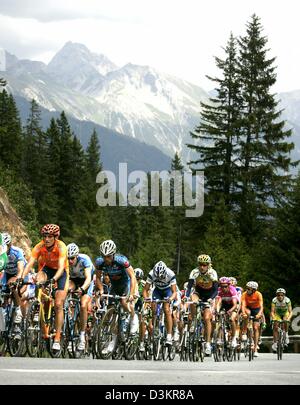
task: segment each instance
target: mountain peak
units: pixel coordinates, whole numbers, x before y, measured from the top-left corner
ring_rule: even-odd
[[[80,91],[84,93],[88,92],[90,88],[101,84],[103,78],[108,73],[117,69],[117,66],[104,55],[91,52],[84,44],[68,41],[56,54],[47,66],[47,72],[58,82],[68,86],[74,90]]]

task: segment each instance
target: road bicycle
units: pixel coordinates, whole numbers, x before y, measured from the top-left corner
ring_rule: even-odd
[[[231,331],[231,325],[230,320],[228,315],[223,308],[216,316],[215,329],[213,335],[213,352],[214,360],[217,362],[228,360],[226,361],[232,361],[235,355],[236,348],[233,348],[231,344],[231,337],[230,339]]]
[[[275,320],[277,321],[272,321],[272,329],[274,329],[274,327],[276,324],[277,323],[278,324],[277,333],[278,333],[277,348],[276,353],[277,351],[277,358],[278,360],[282,360],[282,354],[284,349],[288,346],[286,342],[286,336],[287,334],[285,328],[287,327],[284,325],[287,325],[291,322],[287,320],[278,320],[280,321]]]
[[[26,317],[25,340],[28,353],[30,357],[43,357],[46,350],[53,357],[60,357],[65,346],[63,333],[61,334],[61,350],[53,350],[52,347],[54,341],[55,331],[55,311],[54,307],[55,293],[54,284],[49,281],[47,281],[36,284],[35,299],[30,303]]]
[[[139,336],[138,331],[134,334],[130,334],[129,328],[130,324],[130,313],[125,311],[121,304],[121,300],[127,300],[126,296],[113,295],[107,294],[102,294],[102,297],[112,298],[113,306],[107,310],[100,324],[97,335],[97,348],[98,356],[103,359],[107,359],[111,357],[114,359],[120,359],[124,356],[128,360],[132,360],[136,353],[139,342]],[[111,350],[107,350],[111,343],[114,342]]]
[[[0,302],[1,302],[1,306],[3,325],[2,329],[3,329],[0,333],[0,351],[4,356],[7,350],[12,357],[20,356],[24,356],[26,353],[26,347],[24,343],[25,326],[25,322],[23,316],[20,323],[15,323],[16,313],[16,307],[14,303],[14,295],[17,290],[19,294],[20,283],[16,281],[2,286]]]

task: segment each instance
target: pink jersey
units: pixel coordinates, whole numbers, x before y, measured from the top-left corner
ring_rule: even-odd
[[[231,304],[233,299],[234,298],[238,300],[238,294],[236,289],[234,286],[230,285],[228,290],[227,288],[226,292],[225,290],[219,287],[218,290],[218,294],[216,298],[221,298],[222,300],[222,302],[226,303]]]

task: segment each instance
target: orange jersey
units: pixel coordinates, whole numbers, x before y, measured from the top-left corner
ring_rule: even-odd
[[[38,262],[38,270],[41,270],[45,266],[50,268],[56,270],[58,269],[58,265],[59,259],[63,257],[65,265],[65,270],[69,271],[69,265],[67,257],[67,248],[64,242],[56,239],[53,249],[49,252],[45,246],[44,241],[39,242],[33,249],[31,254],[33,258],[35,258]]]
[[[261,308],[263,307],[263,298],[261,293],[257,291],[255,291],[252,295],[248,295],[246,291],[242,294],[242,303],[245,303],[245,306],[252,309]]]

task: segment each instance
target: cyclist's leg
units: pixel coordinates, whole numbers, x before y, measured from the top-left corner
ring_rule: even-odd
[[[196,305],[199,301],[199,296],[197,292],[196,292],[191,295],[191,300],[195,302],[195,304],[191,304],[190,307],[190,324],[193,325],[193,323],[196,313]]]
[[[55,326],[56,332],[54,340],[54,342],[60,342],[61,331],[63,326],[64,318],[64,313],[63,309],[65,300],[66,299],[69,287],[69,277],[66,272],[65,270],[62,276],[61,276],[57,282],[57,289],[55,295],[55,302],[54,306],[55,308]]]
[[[251,313],[250,309],[246,308],[245,311],[247,315],[247,317],[244,317],[242,323],[242,330],[241,334],[242,332],[242,337],[246,335],[247,335],[247,325],[250,314]]]
[[[205,326],[205,337],[206,343],[211,343],[212,327],[212,313],[211,308],[205,308],[203,311],[203,318]]]
[[[256,319],[256,317],[253,321],[254,337],[254,352],[257,352],[258,341],[259,339],[260,331],[261,317],[260,319]],[[256,316],[260,309],[261,308],[251,309],[251,316]]]

